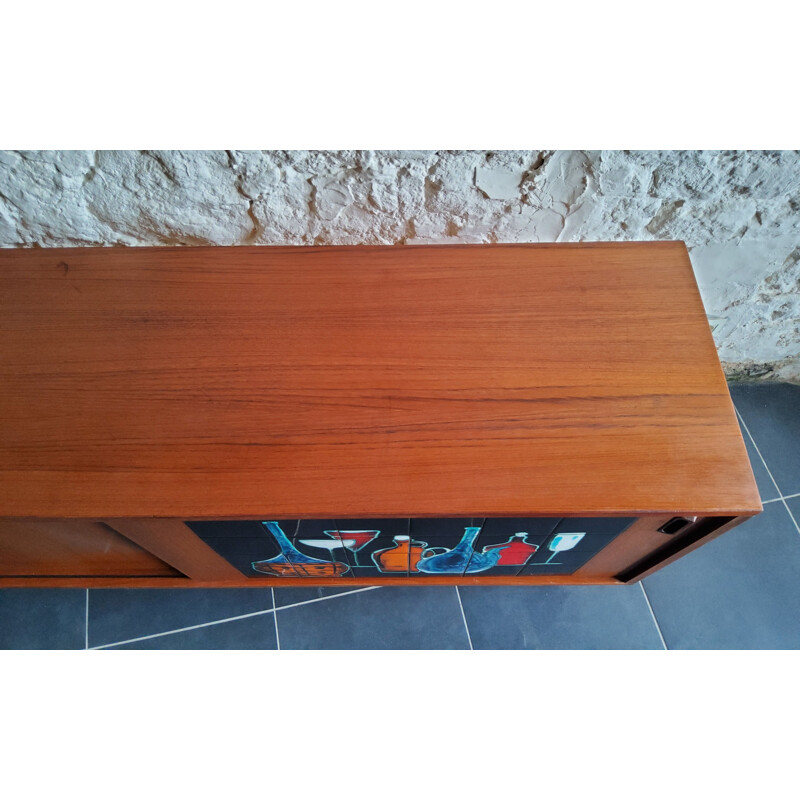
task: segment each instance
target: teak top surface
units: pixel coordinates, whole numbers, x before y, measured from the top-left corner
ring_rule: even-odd
[[[746,513],[760,510],[757,491],[685,247],[681,242],[608,244],[296,248],[254,247],[0,250],[0,516],[83,517],[325,517],[596,514],[672,511]]]

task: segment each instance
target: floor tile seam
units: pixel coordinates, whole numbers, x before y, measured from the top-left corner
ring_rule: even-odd
[[[275,629],[276,641],[276,647],[280,652],[280,639],[278,625],[278,614],[274,612],[273,617]],[[273,610],[276,611],[276,603],[274,587],[271,587],[271,591],[273,607]]]
[[[455,589],[465,629],[469,645],[469,650],[474,650],[474,649],[469,629],[462,601],[460,595],[459,587],[455,585]]]
[[[89,650],[99,650],[156,638],[159,638],[202,628],[210,627],[240,620],[262,616],[275,613],[275,609],[267,609],[260,611],[246,614],[184,627],[133,638],[90,647]]]
[[[276,614],[277,611],[311,604],[344,596],[379,588],[381,587],[364,587],[359,589],[328,596],[275,607],[250,613],[197,624],[124,640],[108,643],[86,648],[93,650],[105,649],[122,645],[175,634],[201,628],[213,626],[269,614]]]
[[[646,591],[642,580],[639,584],[648,608],[662,644],[662,648],[665,650],[669,650],[665,640],[653,608]]]
[[[794,499],[800,497],[800,493],[793,493],[791,494],[785,495],[770,499],[766,500],[761,499],[762,505],[783,501],[790,499]]]
[[[784,506],[795,527],[797,530],[798,534],[800,534],[800,525],[794,515],[791,509],[785,499],[781,498]]]
[[[736,407],[736,413],[743,427],[751,441],[754,448],[775,488],[778,492],[779,499],[783,498],[783,494],[769,467],[743,417]]]

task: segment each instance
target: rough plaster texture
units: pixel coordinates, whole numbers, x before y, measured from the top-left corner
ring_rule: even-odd
[[[0,151],[0,247],[116,245],[279,244],[395,244],[680,239],[687,242],[723,363],[732,376],[800,378],[800,155],[793,151],[221,151]]]

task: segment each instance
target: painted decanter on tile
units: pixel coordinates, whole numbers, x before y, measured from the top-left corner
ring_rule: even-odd
[[[479,553],[475,551],[473,545],[480,531],[480,527],[466,527],[465,532],[459,544],[451,550],[421,559],[417,566],[419,571],[430,574],[468,574],[485,571],[496,565],[500,557],[500,551],[495,550],[488,553]]]
[[[282,530],[276,521],[265,521],[261,523],[272,536],[280,548],[281,553],[270,559],[252,562],[253,570],[270,575],[289,577],[334,577],[344,574],[350,569],[349,565],[333,560],[327,561],[307,556],[295,547]]]
[[[526,540],[527,533],[523,532],[515,533],[508,541],[504,543],[488,545],[483,548],[483,553],[488,553],[492,551],[499,551],[500,554],[497,563],[498,566],[509,566],[524,565],[539,549],[538,545],[528,543]]]

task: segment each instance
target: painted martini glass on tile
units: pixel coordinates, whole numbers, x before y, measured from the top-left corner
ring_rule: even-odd
[[[345,547],[354,554],[354,566],[358,567],[362,566],[358,561],[358,552],[380,534],[380,530],[326,530],[325,534],[341,542],[341,546]]]

